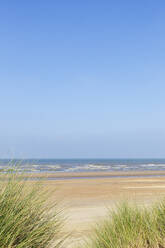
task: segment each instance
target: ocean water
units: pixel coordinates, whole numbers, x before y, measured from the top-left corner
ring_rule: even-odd
[[[15,166],[18,171],[31,172],[38,173],[47,172],[51,173],[66,172],[84,172],[115,171],[136,171],[153,170],[157,171],[161,170],[165,170],[165,159],[24,159],[26,160],[20,159],[0,159],[0,171],[6,171],[12,168],[15,169]]]

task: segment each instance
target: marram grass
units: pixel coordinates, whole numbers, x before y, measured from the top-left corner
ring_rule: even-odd
[[[165,201],[162,202],[153,207],[149,209],[144,208],[130,205],[126,203],[121,204],[115,209],[117,210],[110,211],[106,219],[101,222],[97,224],[93,232],[93,235],[90,240],[86,243],[85,248],[165,248]]]
[[[50,204],[49,199],[50,195],[44,191],[42,185],[39,183],[30,182],[26,182],[22,177],[17,175],[14,173],[10,173],[2,177],[5,179],[0,181],[0,248],[49,248],[47,247],[55,248],[60,247],[59,237],[58,237],[61,227],[61,221],[59,212],[54,204]]]

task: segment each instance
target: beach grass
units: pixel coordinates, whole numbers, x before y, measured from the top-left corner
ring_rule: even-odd
[[[21,176],[11,172],[3,176],[3,180],[0,181],[0,248],[43,248],[52,247],[56,248],[61,246],[62,241],[59,241],[59,234],[61,229],[62,223],[62,219],[56,203],[50,201],[50,197],[51,193],[44,190],[42,186],[42,182],[35,182],[26,180]]]
[[[108,212],[107,218],[97,224],[93,231],[93,234],[89,241],[86,243],[84,247],[89,248],[165,248],[165,199],[154,206],[149,209],[142,207],[138,207],[134,205],[130,205],[125,202],[117,206],[115,210]]]

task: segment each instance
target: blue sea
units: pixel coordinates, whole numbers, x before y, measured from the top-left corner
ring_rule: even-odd
[[[119,171],[140,171],[155,170],[153,171],[165,170],[165,159],[23,159],[0,159],[0,171],[6,171],[12,168],[16,167],[18,171],[30,172],[39,173],[47,172],[51,173],[66,172],[99,172]]]

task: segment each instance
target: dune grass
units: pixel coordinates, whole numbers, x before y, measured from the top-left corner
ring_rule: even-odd
[[[136,206],[129,205],[125,203],[120,204],[116,209],[117,210],[110,211],[106,219],[96,225],[93,235],[89,242],[84,246],[87,248],[165,248],[165,200],[161,201],[161,202],[149,209],[143,208],[139,208]]]
[[[61,242],[58,242],[58,236],[61,228],[62,222],[60,217],[60,213],[57,209],[56,203],[51,204],[49,200],[50,198],[50,193],[46,192],[43,188],[41,182],[34,183],[24,180],[22,176],[19,176],[14,173],[9,173],[3,176],[3,181],[1,178],[0,185],[0,248],[43,248],[52,247],[56,248],[61,246]]]

